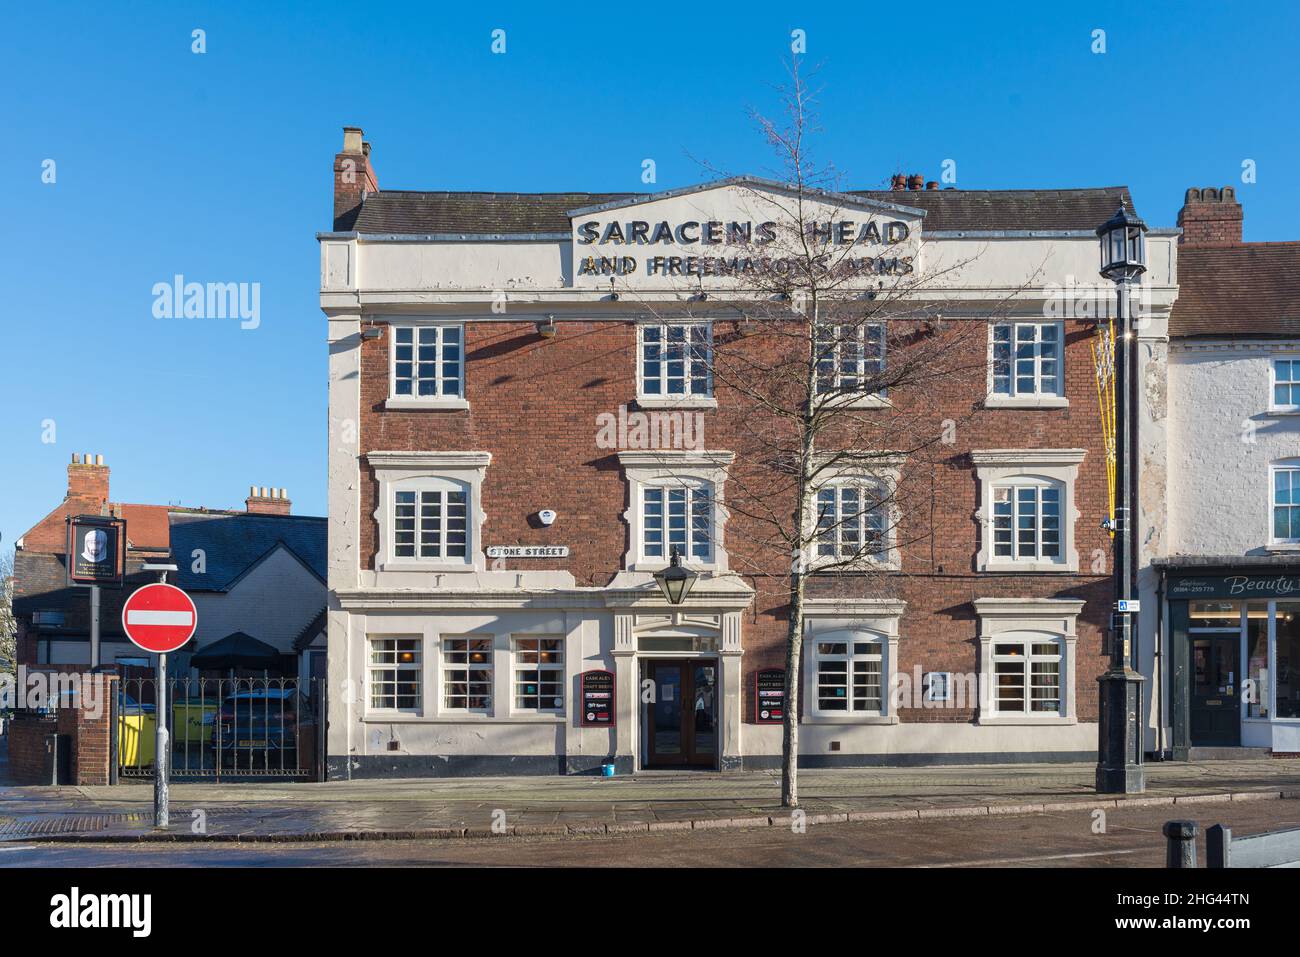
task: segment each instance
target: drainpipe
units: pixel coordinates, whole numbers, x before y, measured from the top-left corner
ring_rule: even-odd
[[[1162,567],[1159,573],[1156,597],[1156,626],[1154,638],[1153,679],[1156,685],[1157,711],[1156,760],[1162,761],[1166,759],[1164,731],[1165,703],[1166,688],[1163,678],[1163,632],[1165,620],[1165,600],[1166,570]]]

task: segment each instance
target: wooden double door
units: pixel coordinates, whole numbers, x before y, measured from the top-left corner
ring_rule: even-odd
[[[679,767],[684,768],[717,767],[719,736],[717,724],[718,706],[718,664],[715,658],[694,659],[648,659],[643,662],[643,690],[642,717],[646,745],[642,766],[649,768]]]

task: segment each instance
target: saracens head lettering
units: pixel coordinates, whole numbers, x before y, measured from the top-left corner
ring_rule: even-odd
[[[601,244],[632,245],[769,245],[777,240],[777,226],[776,222],[730,221],[687,221],[676,223],[633,220],[627,222],[611,221],[602,225],[599,221],[588,221],[579,225],[577,242],[581,245]],[[905,241],[911,233],[908,224],[897,220],[879,223],[874,220],[863,223],[847,220],[834,221],[817,221],[804,224],[809,240],[819,244],[852,245],[892,245]]]

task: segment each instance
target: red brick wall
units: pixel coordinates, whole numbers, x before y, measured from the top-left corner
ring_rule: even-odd
[[[69,736],[72,753],[72,784],[81,786],[110,784],[110,736],[112,728],[112,702],[116,692],[117,675],[84,673],[79,676],[82,683],[97,681],[101,683],[95,696],[101,705],[98,715],[92,717],[88,711],[80,707],[60,709],[58,713],[58,732]]]
[[[932,518],[927,480],[923,506],[905,519],[903,571],[885,579],[842,576],[810,586],[810,593],[902,598],[909,604],[901,626],[897,671],[976,671],[978,625],[971,602],[981,597],[1074,597],[1088,601],[1079,621],[1075,684],[1079,718],[1096,720],[1096,679],[1106,668],[1101,639],[1111,598],[1110,578],[1089,573],[1095,549],[1103,549],[1108,563],[1111,543],[1099,526],[1108,509],[1105,469],[1087,322],[1066,323],[1065,376],[1070,408],[1033,410],[978,409],[986,387],[983,371],[945,390],[940,382],[914,397],[917,415],[957,421],[957,443],[936,452],[934,462],[914,464],[929,471],[934,489]],[[615,321],[559,322],[557,337],[543,340],[529,321],[469,323],[466,332],[467,411],[383,411],[388,389],[389,337],[362,342],[361,450],[451,450],[492,452],[482,492],[487,519],[480,544],[570,544],[571,556],[545,565],[570,571],[581,586],[604,586],[620,568],[628,543],[626,482],[615,451],[596,447],[597,415],[616,412],[621,403],[635,410],[635,324]],[[976,574],[978,486],[968,455],[971,450],[1026,447],[1086,449],[1075,488],[1075,542],[1082,574]],[[761,534],[734,515],[725,532],[733,570],[748,569],[747,556],[771,571],[745,577],[759,594],[744,620],[744,719],[752,716],[752,671],[783,665],[787,607],[783,594],[788,559],[773,554],[745,556],[743,542]],[[704,412],[706,449],[738,452],[749,444],[730,395],[718,387],[719,410]],[[373,568],[377,547],[377,484],[364,466],[361,481],[361,556]],[[902,720],[969,720],[972,712],[902,711]],[[962,340],[973,363],[983,368],[987,338],[981,331]],[[554,508],[559,516],[551,528],[533,528],[527,519],[541,508]]]

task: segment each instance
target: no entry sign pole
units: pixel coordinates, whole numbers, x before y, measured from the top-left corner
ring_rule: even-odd
[[[154,795],[154,827],[165,828],[169,823],[169,755],[167,665],[167,654],[185,645],[193,635],[197,625],[197,613],[192,600],[180,588],[162,582],[141,587],[129,597],[123,607],[123,627],[129,638],[139,647],[157,655],[156,727]]]

